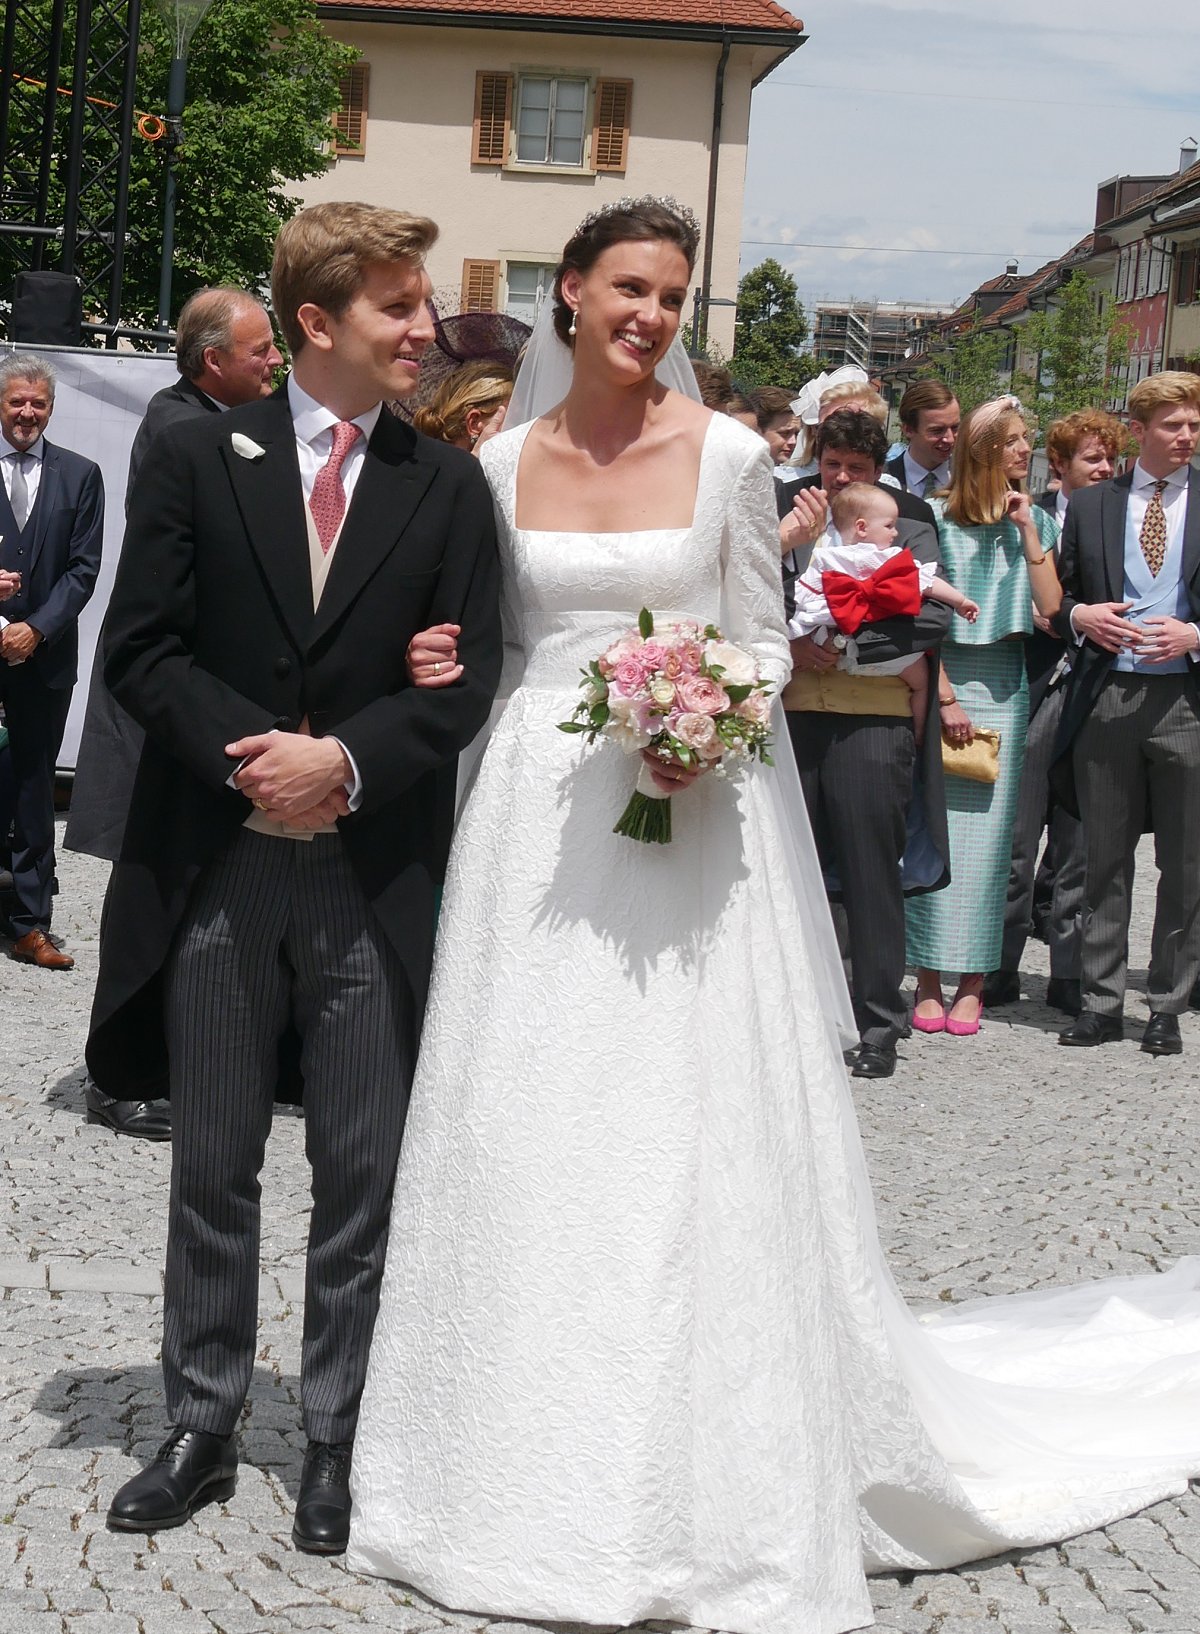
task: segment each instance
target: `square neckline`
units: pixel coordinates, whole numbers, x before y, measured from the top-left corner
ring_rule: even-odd
[[[702,441],[692,516],[688,524],[673,527],[626,530],[531,529],[519,527],[515,521],[518,504],[518,485],[520,465],[526,439],[536,420],[531,420],[514,430],[520,441],[516,451],[511,488],[512,504],[510,524],[513,534],[529,538],[544,537],[604,539],[616,539],[681,536],[693,532],[701,507],[701,497],[706,475],[706,455],[713,425],[721,416],[711,410]]]

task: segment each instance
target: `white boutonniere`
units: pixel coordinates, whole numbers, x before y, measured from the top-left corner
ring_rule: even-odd
[[[232,450],[241,457],[248,460],[259,460],[265,455],[265,449],[250,438],[239,432],[231,433]]]

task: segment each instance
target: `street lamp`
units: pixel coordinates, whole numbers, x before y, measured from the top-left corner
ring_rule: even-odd
[[[186,88],[186,59],[190,39],[214,0],[158,0],[159,7],[173,31],[173,51],[169,73],[166,120],[166,173],[157,326],[164,334],[169,330],[175,231],[176,196],[176,156],[182,141]]]
[[[705,297],[702,286],[696,286],[694,293],[694,307],[691,331],[691,340],[690,355],[695,358],[701,356],[701,345],[707,338],[707,320],[708,310],[713,307],[737,307],[738,303],[735,299],[716,297]],[[703,321],[703,335],[701,326]]]

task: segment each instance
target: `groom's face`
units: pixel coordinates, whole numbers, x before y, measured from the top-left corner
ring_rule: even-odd
[[[418,387],[422,355],[433,341],[435,332],[428,303],[432,285],[423,267],[407,262],[373,264],[368,267],[362,285],[346,311],[338,318],[327,316],[325,321],[338,371],[363,383],[370,380],[376,399],[407,399]]]

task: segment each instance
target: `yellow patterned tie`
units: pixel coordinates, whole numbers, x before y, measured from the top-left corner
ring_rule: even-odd
[[[1167,540],[1166,520],[1161,496],[1167,483],[1161,479],[1154,482],[1154,492],[1147,506],[1140,534],[1140,547],[1153,576],[1157,577],[1162,567],[1166,552]]]

